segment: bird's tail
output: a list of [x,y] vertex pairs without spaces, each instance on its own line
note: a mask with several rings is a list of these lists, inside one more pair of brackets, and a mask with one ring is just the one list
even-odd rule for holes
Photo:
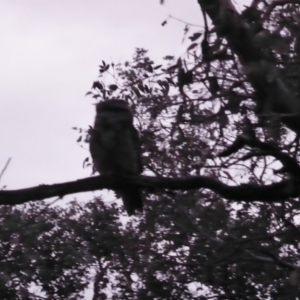
[[143,208],[142,193],[140,189],[132,188],[121,188],[123,189],[118,189],[117,194],[122,198],[125,209],[127,212],[129,216],[134,215],[137,210],[142,212]]

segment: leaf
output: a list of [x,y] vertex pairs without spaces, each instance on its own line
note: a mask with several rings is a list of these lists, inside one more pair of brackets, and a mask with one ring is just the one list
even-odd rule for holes
[[209,90],[213,96],[214,95],[220,90],[218,89],[220,89],[217,78],[215,76],[211,76],[207,78],[207,79],[209,83]]
[[108,64],[109,65],[98,66],[100,67],[99,72],[102,73],[103,73],[109,69],[110,65]]
[[132,100],[131,96],[129,95],[125,95],[125,99],[128,103],[131,99]]
[[181,68],[183,64],[182,65],[182,61],[181,58],[178,58],[176,65],[178,68]]
[[109,85],[109,89],[112,91],[114,91],[118,89],[118,86],[114,84],[110,84],[112,85]]
[[94,89],[98,88],[96,89],[103,90],[103,86],[99,81],[95,81],[93,84],[92,88]]
[[223,169],[223,173],[226,174],[227,178],[228,178],[233,181],[234,181],[232,177],[229,172],[228,172],[224,170]]
[[144,86],[142,84],[138,84],[138,87],[140,91],[145,92]]
[[158,65],[154,67],[153,70],[156,70],[162,67],[162,65]]
[[147,85],[144,85],[145,90],[147,93],[151,93],[151,92]]
[[166,79],[169,84],[173,86],[176,86],[175,82],[171,79],[173,78],[167,77]]
[[187,51],[189,51],[193,49],[198,46],[198,43],[192,43],[187,49]]
[[87,165],[89,161],[89,157],[86,157],[83,162],[83,167],[84,169]]
[[183,105],[180,105],[178,109],[176,117],[176,121],[177,123],[181,123],[183,119],[183,112],[184,110]]
[[92,94],[94,94],[90,91],[86,93],[85,96],[87,96]]
[[158,84],[163,88],[163,92],[165,96],[166,95],[169,93],[169,85],[167,81],[158,80]]
[[196,32],[198,33],[195,33],[191,36],[188,38],[192,41],[193,41],[197,40],[200,36],[201,38],[202,33],[200,32]]
[[176,65],[170,66],[166,71],[167,73],[171,73],[175,71],[175,69],[176,71],[178,67],[177,64]]
[[134,95],[135,93],[137,97],[140,98],[141,96],[141,95],[138,89],[134,87],[131,88],[131,89],[134,93]]
[[152,120],[155,120],[161,112],[161,108],[160,108],[156,106],[152,106],[149,110],[150,114]]
[[147,71],[151,73],[153,73],[153,68],[151,64],[148,64],[146,68],[146,72]]
[[184,72],[186,71],[182,68],[180,68],[178,74],[177,78],[178,80],[178,85],[181,90],[185,85],[188,85],[192,83],[193,81],[193,75],[192,71],[190,71]]

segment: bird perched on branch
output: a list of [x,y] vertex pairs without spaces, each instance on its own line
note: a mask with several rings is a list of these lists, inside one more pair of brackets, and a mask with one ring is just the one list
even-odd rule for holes
[[[128,103],[122,100],[114,99],[116,100],[106,100],[98,103],[96,107],[96,115],[94,127],[90,132],[90,150],[95,169],[102,175],[139,175],[142,171],[140,142],[138,133],[133,124],[133,115]],[[128,215],[134,214],[136,210],[142,211],[143,206],[141,190],[133,186],[128,186],[117,189],[116,194],[120,196],[123,200],[124,205]]]

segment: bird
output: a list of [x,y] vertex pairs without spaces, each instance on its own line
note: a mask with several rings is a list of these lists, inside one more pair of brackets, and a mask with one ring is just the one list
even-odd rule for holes
[[[102,175],[112,176],[125,175],[136,176],[141,174],[143,170],[141,159],[141,145],[138,132],[134,126],[133,121],[133,114],[127,102],[119,99],[112,99],[99,102],[96,106],[96,115],[94,125],[90,130],[90,151],[95,170]],[[133,215],[137,211],[143,211],[142,193],[140,188],[133,186],[125,186],[114,191],[122,198],[126,212],[129,216]]]

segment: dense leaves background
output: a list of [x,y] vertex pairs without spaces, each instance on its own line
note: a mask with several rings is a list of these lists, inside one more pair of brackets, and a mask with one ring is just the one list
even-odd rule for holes
[[[129,220],[118,202],[99,197],[85,203],[72,202],[65,208],[48,206],[44,203],[13,207],[1,207],[0,252],[0,291],[3,299],[70,299],[83,299],[85,289],[91,289],[94,299],[265,299],[296,299],[300,292],[298,273],[300,231],[298,227],[299,199],[284,199],[280,202],[236,202],[227,200],[207,190],[145,192],[145,213]],[[123,64],[109,64],[103,61],[99,67],[99,80],[95,81],[89,94],[97,100],[121,98],[129,102],[135,114],[135,124],[141,135],[145,173],[155,176],[184,177],[194,175],[210,176],[230,185],[251,183],[263,186],[290,177],[279,154],[285,153],[297,164],[299,155],[299,137],[280,123],[279,116],[271,112],[267,98],[257,106],[257,94],[246,78],[248,70],[244,68],[223,37],[209,27],[201,31],[195,31],[187,25],[185,29],[185,38],[190,40],[186,54],[179,59],[168,55],[160,64],[153,62],[144,49],[137,49],[132,60]],[[262,49],[270,59],[259,65],[272,66],[288,83],[288,87],[299,97],[300,12],[299,4],[265,5],[243,11],[243,19],[253,30],[253,43]],[[86,143],[89,137],[86,131],[81,129],[78,142]],[[85,167],[91,167],[89,157],[84,162]]]

